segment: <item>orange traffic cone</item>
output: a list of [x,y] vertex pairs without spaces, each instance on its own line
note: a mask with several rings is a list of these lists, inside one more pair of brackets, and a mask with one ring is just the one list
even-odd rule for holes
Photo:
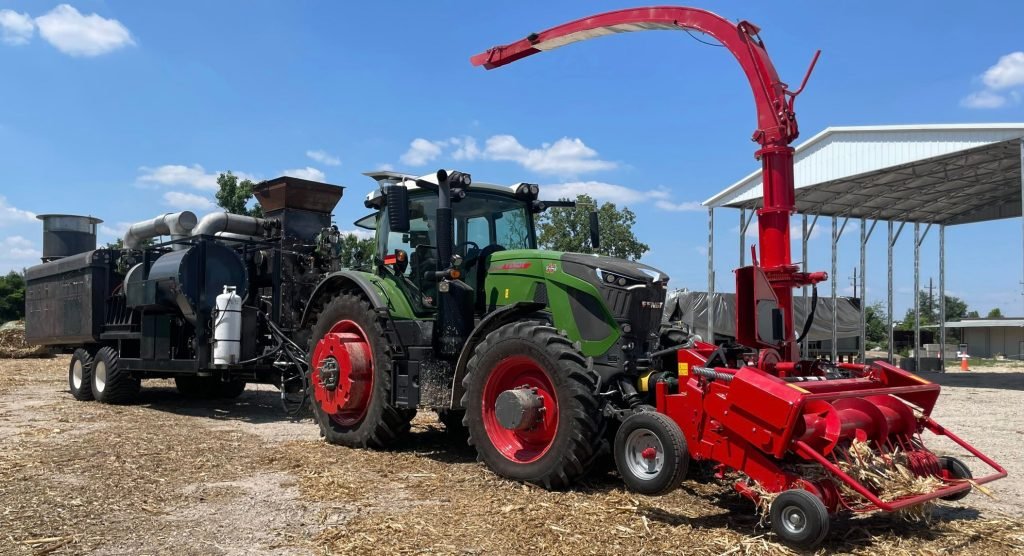
[[961,356],[961,359],[960,370],[965,372],[970,371],[968,364],[968,358],[965,356]]

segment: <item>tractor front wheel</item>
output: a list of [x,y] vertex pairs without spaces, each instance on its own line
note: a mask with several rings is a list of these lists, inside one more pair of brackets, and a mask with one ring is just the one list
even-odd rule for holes
[[511,479],[533,483],[548,489],[566,488],[586,473],[601,443],[602,418],[596,390],[597,382],[587,360],[571,342],[548,325],[535,322],[521,322],[505,325],[492,332],[476,347],[467,367],[467,374],[463,382],[466,392],[461,403],[466,409],[465,423],[470,435],[469,442],[476,447],[479,459],[498,475]]
[[377,316],[366,300],[354,295],[342,294],[330,300],[319,313],[313,329],[307,392],[321,433],[329,443],[351,447],[385,447],[409,430],[413,412],[401,410],[391,405],[391,362],[388,345]]

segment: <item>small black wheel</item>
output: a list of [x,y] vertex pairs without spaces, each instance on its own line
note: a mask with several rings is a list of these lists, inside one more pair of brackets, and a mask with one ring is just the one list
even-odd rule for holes
[[72,395],[76,400],[83,401],[89,401],[94,399],[91,386],[92,379],[93,357],[87,350],[81,348],[74,350],[69,366],[69,389]]
[[128,371],[120,367],[117,351],[110,347],[101,347],[94,357],[91,387],[96,400],[108,404],[125,404],[134,401],[140,389],[141,384],[139,379],[132,377]]
[[630,416],[623,421],[615,436],[614,447],[614,457],[617,470],[629,490],[642,494],[654,496],[666,494],[679,486],[686,475],[689,463],[688,447],[680,427],[666,415],[654,412],[642,412]]
[[[973,479],[973,475],[969,468],[960,460],[954,457],[946,456],[939,458],[939,463],[944,479],[961,480],[966,480]],[[970,494],[972,489],[968,489],[948,496],[941,497],[942,500],[949,501],[957,501],[966,497]]]
[[445,409],[437,409],[436,412],[439,420],[444,426],[446,436],[451,440],[458,442],[464,445],[467,444],[469,434],[468,429],[464,423],[465,415],[465,411],[461,410]]
[[812,493],[801,489],[793,489],[782,492],[772,502],[770,508],[770,518],[773,531],[784,543],[795,548],[809,550],[815,548],[824,540],[829,530],[829,514],[822,501]]

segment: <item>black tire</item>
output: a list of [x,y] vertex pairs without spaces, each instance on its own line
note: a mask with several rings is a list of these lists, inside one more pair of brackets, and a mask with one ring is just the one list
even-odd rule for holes
[[447,409],[438,409],[436,412],[439,420],[444,427],[446,436],[451,440],[465,444],[467,443],[469,435],[468,429],[464,423],[465,415],[465,411],[461,410]]
[[179,394],[185,397],[200,399],[208,397],[208,392],[207,385],[201,377],[193,376],[180,376],[174,378],[175,386]]
[[242,381],[232,380],[226,381],[217,380],[214,391],[216,397],[222,399],[235,399],[241,396],[246,389],[247,384]]
[[782,492],[772,502],[770,508],[770,520],[773,531],[786,545],[803,550],[815,549],[827,536],[830,524],[828,512],[823,503],[817,496],[805,490],[793,489]]
[[[960,460],[954,457],[946,456],[939,458],[940,468],[946,471],[953,479],[964,480],[973,479],[973,475],[969,468]],[[949,501],[958,501],[964,499],[973,491],[970,487],[969,489],[947,496],[941,497],[942,500]]]
[[[467,409],[464,423],[469,431],[469,443],[475,446],[479,459],[500,476],[539,485],[547,489],[562,489],[568,487],[587,473],[602,442],[603,420],[596,391],[597,378],[590,368],[592,364],[568,339],[546,324],[528,321],[508,324],[490,333],[476,348],[469,362],[463,384],[466,390],[460,404]],[[557,404],[558,423],[546,448],[535,458],[515,461],[501,452],[487,432],[484,421],[484,387],[500,362],[513,357],[524,357],[543,372],[550,381]]]
[[69,366],[68,375],[69,391],[76,400],[83,401],[90,401],[94,399],[91,386],[92,376],[93,357],[87,350],[81,348],[74,350]]
[[[656,496],[666,494],[679,486],[686,475],[689,463],[689,456],[687,444],[680,427],[671,419],[665,415],[653,412],[643,412],[632,415],[625,419],[616,434],[614,444],[614,452],[615,464],[619,474],[629,490],[645,495]],[[645,448],[652,450],[649,457],[638,451]],[[657,461],[660,454],[661,462]]]
[[[307,393],[314,418],[320,427],[321,435],[331,444],[362,448],[368,447],[379,448],[387,447],[409,431],[411,419],[415,416],[415,410],[399,409],[391,404],[392,364],[389,345],[384,336],[384,330],[375,312],[365,299],[352,294],[340,294],[326,303],[317,315],[310,339],[310,374],[307,378]],[[315,388],[312,377],[312,359],[316,343],[328,333],[333,325],[343,320],[350,320],[359,326],[366,334],[373,360],[373,386],[366,412],[360,421],[350,426],[343,426],[327,415],[315,398]]]
[[96,400],[108,404],[125,404],[133,402],[138,395],[141,385],[140,380],[131,376],[129,372],[119,366],[119,359],[117,351],[110,347],[103,347],[98,350],[94,358],[91,386]]

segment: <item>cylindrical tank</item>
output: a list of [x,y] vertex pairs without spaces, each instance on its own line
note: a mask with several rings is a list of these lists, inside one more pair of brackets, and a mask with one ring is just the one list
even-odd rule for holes
[[96,226],[104,221],[95,217],[63,214],[44,214],[36,217],[43,222],[43,247],[42,261],[46,262],[82,253],[96,249]]
[[245,299],[248,289],[248,275],[244,261],[239,254],[229,247],[215,241],[203,240],[183,250],[166,253],[153,262],[147,277],[148,281],[157,281],[157,289],[164,304],[176,306],[190,323],[197,325],[201,314],[208,316],[215,306],[216,299],[226,285],[235,285],[237,295]]
[[234,286],[225,285],[223,291],[216,299],[216,309],[213,315],[214,342],[213,349],[213,365],[219,365],[236,364],[240,357],[242,314],[241,316],[242,298],[238,296]]

